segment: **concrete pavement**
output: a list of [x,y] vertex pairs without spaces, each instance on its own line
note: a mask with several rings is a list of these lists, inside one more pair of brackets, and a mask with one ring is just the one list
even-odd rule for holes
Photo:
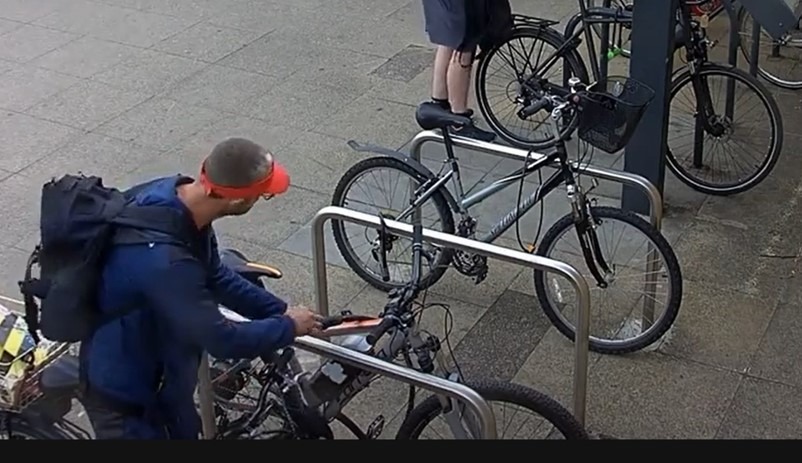
[[[0,248],[0,294],[15,296],[26,258],[37,238],[39,188],[49,177],[80,170],[105,177],[107,183],[123,187],[159,174],[194,173],[202,156],[221,138],[233,135],[250,137],[270,147],[293,174],[291,192],[241,218],[224,220],[217,228],[223,243],[283,269],[286,276],[272,287],[292,302],[310,304],[313,298],[308,222],[329,201],[337,179],[362,156],[344,145],[348,138],[401,149],[418,130],[413,117],[415,105],[429,96],[431,50],[422,31],[420,0],[74,0],[0,0],[0,207],[4,211]],[[785,151],[774,173],[760,186],[742,195],[719,199],[696,194],[667,174],[665,231],[681,262],[686,292],[675,328],[657,350],[619,357],[592,355],[587,417],[590,430],[621,438],[798,438],[802,433],[802,416],[797,412],[802,383],[797,358],[802,347],[799,282],[800,220],[800,94],[774,90],[785,119]],[[488,279],[477,287],[451,269],[429,296],[450,305],[455,325],[450,338],[460,365],[471,375],[482,373],[536,387],[570,407],[572,344],[554,329],[536,305],[530,271],[493,261]],[[386,296],[370,288],[345,266],[329,240],[331,306],[377,313]],[[348,414],[365,427],[381,412],[390,420],[403,405],[404,389],[383,379],[351,404]],[[492,182],[511,166],[488,156],[463,153],[466,176],[478,184]],[[552,0],[514,0],[514,11],[561,19],[576,11],[576,3]],[[480,206],[482,219],[491,222],[515,197]],[[597,154],[594,163],[620,167],[619,157]],[[431,331],[442,330],[442,317],[432,313]],[[428,148],[425,157],[434,162],[442,156],[437,148]],[[525,218],[525,224],[537,224],[536,208]],[[515,248],[514,234],[500,243]]]

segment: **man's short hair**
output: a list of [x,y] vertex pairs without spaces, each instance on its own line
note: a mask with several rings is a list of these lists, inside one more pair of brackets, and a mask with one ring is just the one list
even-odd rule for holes
[[214,184],[226,187],[240,188],[249,186],[265,178],[271,167],[270,155],[264,147],[248,139],[236,137],[231,137],[217,144],[212,151],[204,161],[204,166],[208,179]]

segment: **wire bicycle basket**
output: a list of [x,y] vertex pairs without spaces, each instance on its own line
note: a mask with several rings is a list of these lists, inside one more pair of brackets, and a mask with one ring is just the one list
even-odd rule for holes
[[43,396],[38,383],[42,373],[50,364],[70,351],[72,345],[68,343],[55,342],[43,339],[38,344],[34,342],[30,334],[22,316],[0,305],[0,411],[19,412]]
[[577,130],[578,137],[593,146],[612,154],[624,148],[632,136],[646,109],[654,97],[655,93],[652,89],[637,80],[626,77],[608,77],[603,85],[607,87],[603,90],[598,89],[599,83],[595,84],[583,95],[580,107]]

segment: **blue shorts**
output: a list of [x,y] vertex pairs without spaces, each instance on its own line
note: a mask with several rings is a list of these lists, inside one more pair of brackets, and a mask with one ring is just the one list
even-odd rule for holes
[[473,51],[482,38],[484,14],[484,5],[486,0],[422,0],[425,23],[425,28],[430,40],[433,44],[445,46],[460,51]]

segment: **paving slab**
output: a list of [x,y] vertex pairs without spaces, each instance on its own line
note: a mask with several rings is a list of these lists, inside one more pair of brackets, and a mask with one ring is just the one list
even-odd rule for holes
[[9,70],[0,75],[0,107],[9,110],[23,112],[35,105],[67,88],[80,82],[79,78],[30,65],[23,65]]
[[146,146],[156,150],[167,150],[204,128],[220,120],[225,116],[218,111],[165,98],[156,97],[143,102],[139,105],[119,115],[97,128],[99,133]]
[[802,401],[799,388],[746,376],[742,381],[730,409],[717,433],[716,438],[723,439],[768,439],[772,440],[781,439],[798,439],[802,431],[802,423],[798,411]]
[[139,52],[139,49],[131,46],[116,43],[87,36],[83,36],[35,59],[29,63],[35,66],[82,78],[88,78],[115,65]]
[[62,3],[56,0],[8,0],[3,2],[3,8],[0,14],[1,18],[24,22],[30,22],[49,14],[58,8]]
[[[8,264],[0,273],[0,295],[14,295],[24,260],[38,240],[39,197],[43,180],[68,171],[87,170],[120,187],[170,174],[196,175],[201,158],[218,142],[228,136],[247,136],[267,146],[290,171],[292,187],[286,197],[259,204],[248,216],[223,220],[216,226],[222,246],[235,246],[251,257],[283,269],[285,277],[267,282],[272,290],[293,303],[314,304],[309,222],[317,211],[330,203],[335,183],[351,165],[368,156],[345,146],[348,139],[406,150],[418,129],[414,119],[414,106],[430,97],[433,48],[425,35],[421,0],[338,0],[335,7],[323,0],[75,0],[0,0],[0,201],[5,216],[0,253]],[[669,334],[648,352],[616,357],[590,353],[589,429],[622,438],[798,438],[802,425],[793,412],[800,382],[795,353],[799,332],[797,310],[802,301],[796,280],[800,248],[798,200],[802,137],[799,94],[770,87],[784,117],[785,149],[774,171],[762,184],[744,195],[708,198],[666,174],[664,232],[680,259],[686,288],[680,314]],[[489,278],[479,285],[452,269],[426,293],[427,302],[447,303],[454,322],[448,337],[459,364],[475,378],[482,374],[533,386],[571,408],[574,345],[549,324],[533,295],[531,270],[491,260]],[[368,286],[344,264],[325,226],[331,308],[375,313],[386,303],[387,294]],[[381,413],[388,420],[383,438],[391,438],[401,422],[408,390],[398,382],[381,380],[348,405],[346,412],[364,428]],[[521,166],[517,162],[457,149],[465,189],[473,192]],[[577,11],[576,3],[554,0],[511,0],[515,13],[564,20]],[[474,208],[484,231],[515,205],[517,184]],[[569,209],[559,191],[548,197],[541,234]],[[433,333],[443,335],[446,312],[436,305],[423,313],[422,324]],[[594,192],[601,204],[618,205],[621,186],[604,181]],[[437,172],[445,158],[443,146],[426,144],[422,163]],[[622,170],[624,156],[594,151],[592,164]],[[532,239],[541,215],[537,207],[521,221],[522,239]],[[518,250],[514,228],[495,243]],[[540,185],[536,174],[525,181],[525,194]],[[626,74],[628,61],[620,58],[611,68]],[[581,147],[572,139],[569,152],[579,155]],[[471,107],[478,109],[471,89]]]
[[34,117],[59,123],[71,127],[84,130],[92,130],[144,102],[149,98],[148,94],[135,91],[122,90],[99,82],[89,81],[83,81],[66,89],[28,109],[26,113]]
[[151,50],[139,50],[139,51],[106,70],[92,76],[93,80],[126,90],[140,92],[152,96],[164,92],[177,83],[207,67],[208,64],[193,58],[187,58]]
[[160,51],[206,62],[213,63],[238,50],[259,37],[261,33],[257,32],[227,27],[204,21],[196,24],[154,45],[153,48]]
[[153,161],[158,154],[152,150],[134,143],[106,136],[96,133],[89,133],[71,141],[52,154],[26,167],[20,173],[30,180],[43,184],[52,178],[56,178],[69,172],[74,174],[80,172],[101,176],[107,185],[113,185],[115,180],[124,172],[128,172]]
[[27,115],[10,112],[1,112],[0,117],[0,132],[3,142],[3,146],[0,150],[0,167],[13,172],[17,171],[34,162],[48,155],[62,145],[82,134],[80,130],[56,123],[35,118]]
[[62,46],[80,37],[76,34],[26,24],[0,36],[0,58],[21,63],[28,62]]

